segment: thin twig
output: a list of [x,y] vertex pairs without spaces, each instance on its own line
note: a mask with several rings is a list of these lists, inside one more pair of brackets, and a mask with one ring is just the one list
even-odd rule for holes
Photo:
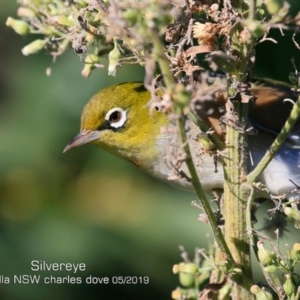
[[283,127],[278,135],[272,144],[269,149],[256,167],[247,177],[247,182],[251,184],[256,181],[256,180],[260,174],[264,171],[267,166],[276,154],[281,146],[287,138],[293,127],[299,118],[300,116],[300,96],[294,105],[289,117],[286,121]]
[[250,0],[249,7],[249,18],[250,20],[254,20],[255,19],[256,9],[256,0]]
[[[186,154],[186,164],[188,168],[191,178],[191,182],[194,188],[199,199],[201,205],[203,209],[207,216],[209,223],[211,227],[216,241],[219,247],[222,252],[226,253],[228,262],[231,268],[234,266],[234,261],[232,256],[226,243],[222,232],[217,223],[217,221],[212,209],[206,196],[199,179],[195,166],[193,162],[189,145],[186,141],[187,141],[187,137],[185,127],[185,121],[183,115],[183,109],[177,104],[176,113],[180,116],[177,119],[177,123],[180,133],[181,141],[184,146],[183,147]],[[151,28],[152,38],[158,61],[166,86],[169,91],[173,91],[175,87],[175,81],[170,70],[169,63],[164,53],[164,50],[160,40],[158,34],[152,26]]]

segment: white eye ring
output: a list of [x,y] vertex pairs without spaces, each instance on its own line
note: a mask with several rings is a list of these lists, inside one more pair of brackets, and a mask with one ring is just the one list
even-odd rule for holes
[[127,112],[121,108],[117,107],[115,108],[113,108],[108,111],[105,117],[105,120],[109,122],[111,127],[118,128],[122,127],[125,123],[127,119]]

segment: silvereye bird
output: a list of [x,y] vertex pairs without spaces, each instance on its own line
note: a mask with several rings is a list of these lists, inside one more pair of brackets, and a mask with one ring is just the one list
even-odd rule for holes
[[[165,113],[158,110],[149,111],[148,103],[150,99],[150,94],[144,87],[142,83],[125,83],[111,86],[95,94],[86,105],[82,113],[80,133],[66,146],[64,152],[87,143],[92,143],[118,156],[122,157],[156,177],[163,180],[173,179],[172,183],[180,187],[193,190],[188,178],[188,172],[184,160],[180,160],[182,149],[175,130],[175,125],[170,122]],[[250,89],[253,95],[258,97],[250,109],[249,117],[258,131],[257,135],[248,136],[249,150],[249,170],[253,169],[268,149],[287,118],[292,107],[292,103],[282,99],[295,97],[287,88],[271,86],[255,86]],[[259,181],[266,184],[269,191],[273,194],[285,193],[296,188],[293,182],[300,185],[300,148],[299,144],[300,128],[299,121],[291,133],[288,141],[284,144],[271,162],[261,175]],[[201,130],[187,119],[188,135],[188,140],[192,153],[193,159],[197,166],[198,174],[203,187],[206,192],[223,187],[224,177],[222,166],[219,162],[218,172],[215,172],[216,165],[212,156],[204,150],[198,138]],[[211,103],[213,110],[210,115],[200,113],[200,117],[217,133],[222,136],[219,125],[221,114],[219,107],[225,105],[226,95],[222,96]]]

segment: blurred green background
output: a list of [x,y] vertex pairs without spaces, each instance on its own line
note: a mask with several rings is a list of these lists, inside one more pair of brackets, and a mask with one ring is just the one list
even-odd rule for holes
[[[209,227],[197,221],[200,211],[190,205],[195,196],[154,180],[127,163],[92,146],[85,146],[62,155],[62,150],[78,131],[81,111],[88,99],[99,90],[113,83],[134,80],[143,80],[143,69],[136,67],[123,67],[116,78],[107,76],[107,69],[94,71],[89,79],[83,78],[80,73],[83,66],[76,54],[71,50],[52,64],[49,56],[42,54],[24,57],[19,50],[31,41],[33,37],[20,37],[4,25],[8,16],[16,17],[17,4],[13,0],[2,0],[0,14],[0,274],[12,279],[14,275],[30,274],[30,264],[32,260],[41,260],[49,263],[58,262],[86,263],[86,271],[75,274],[83,279],[91,275],[99,277],[126,276],[148,276],[151,282],[146,285],[120,285],[52,284],[2,284],[0,276],[0,299],[131,299],[170,299],[171,291],[178,286],[177,276],[172,274],[172,265],[181,261],[178,246],[183,244],[193,258],[194,247],[207,247]],[[290,40],[291,34],[286,34],[283,42],[276,45],[269,42],[258,46],[256,74],[285,81],[292,68],[290,60],[293,55],[300,67],[299,52]],[[68,276],[71,272],[34,272],[36,276]],[[49,65],[52,69],[52,75],[48,78],[44,72]],[[294,240],[290,232],[282,243]]]

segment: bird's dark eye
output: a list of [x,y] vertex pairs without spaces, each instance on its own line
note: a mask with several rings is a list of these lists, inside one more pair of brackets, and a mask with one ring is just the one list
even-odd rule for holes
[[105,120],[110,124],[109,126],[117,129],[123,127],[127,119],[127,114],[126,110],[122,109],[123,108],[115,107],[117,108],[113,108],[108,111],[105,117]]
[[111,113],[109,117],[109,121],[113,123],[120,121],[120,120],[122,116],[121,112],[119,111],[115,111]]

